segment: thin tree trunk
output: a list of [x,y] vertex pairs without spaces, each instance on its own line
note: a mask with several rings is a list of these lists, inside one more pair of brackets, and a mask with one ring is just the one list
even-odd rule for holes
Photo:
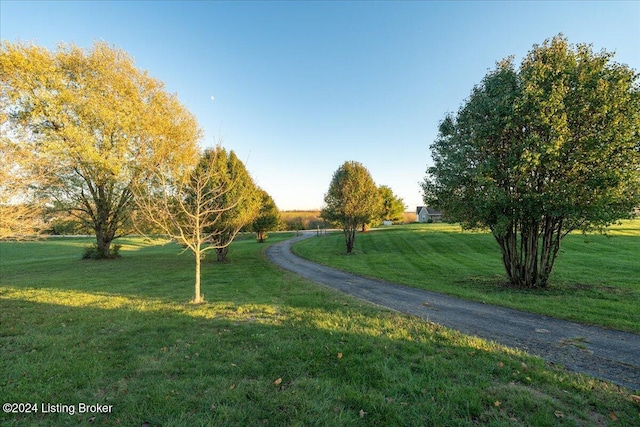
[[201,259],[200,248],[198,247],[196,252],[194,253],[195,257],[195,292],[194,303],[198,304],[203,302],[201,294],[201,283],[200,279],[201,271]]

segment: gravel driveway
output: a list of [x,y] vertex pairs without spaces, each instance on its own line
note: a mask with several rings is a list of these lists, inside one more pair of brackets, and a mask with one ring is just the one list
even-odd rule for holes
[[375,304],[400,312],[411,314],[465,333],[487,339],[540,356],[550,362],[564,365],[567,369],[610,381],[633,390],[640,390],[640,335],[590,326],[466,300],[370,278],[366,278],[307,261],[293,254],[290,249],[293,243],[315,235],[315,233],[308,233],[270,246],[266,252],[268,259],[273,263],[313,281]]

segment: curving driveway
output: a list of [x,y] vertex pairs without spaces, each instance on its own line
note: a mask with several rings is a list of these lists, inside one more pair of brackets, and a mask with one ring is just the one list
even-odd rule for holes
[[437,293],[355,275],[305,260],[293,254],[290,248],[293,243],[315,235],[315,233],[307,233],[297,237],[274,244],[267,249],[266,256],[273,263],[313,281],[375,304],[400,312],[414,315],[468,334],[484,338],[537,355],[550,362],[563,365],[568,369],[610,381],[633,390],[640,390],[640,335],[576,323],[477,302],[468,301]]

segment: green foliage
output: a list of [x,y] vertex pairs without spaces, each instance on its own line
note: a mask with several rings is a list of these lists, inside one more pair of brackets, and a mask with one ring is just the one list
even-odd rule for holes
[[225,208],[215,214],[216,220],[204,228],[205,232],[213,236],[217,236],[215,239],[229,243],[216,249],[219,261],[224,261],[228,252],[228,245],[242,228],[251,223],[258,216],[262,200],[260,191],[249,174],[246,168],[233,151],[227,152],[223,147],[219,146],[214,149],[206,150],[201,161],[201,167],[210,169],[216,173],[215,179],[211,182],[211,186],[223,189],[218,196],[215,203],[219,206]]
[[572,230],[602,227],[628,216],[640,197],[640,151],[637,144],[640,125],[640,90],[638,75],[629,67],[612,62],[612,53],[594,53],[588,45],[571,46],[562,35],[532,49],[516,72],[511,59],[504,60],[475,87],[470,97],[456,115],[448,115],[440,125],[438,138],[431,147],[434,161],[423,184],[425,202],[445,210],[447,217],[469,228],[490,228],[501,249],[504,267],[512,285],[528,287],[546,287],[563,239]]
[[326,221],[337,224],[344,230],[347,253],[352,253],[356,229],[379,217],[381,209],[381,199],[380,194],[368,170],[360,163],[353,161],[346,161],[334,174],[329,189],[325,196],[325,206],[321,212],[321,217]]
[[280,213],[275,203],[269,194],[265,191],[261,189],[257,189],[260,195],[261,204],[257,218],[253,221],[252,226],[253,230],[257,233],[257,240],[261,243],[263,243],[267,237],[267,231],[277,230],[280,222]]
[[104,251],[99,248],[97,244],[93,243],[95,244],[85,247],[82,257],[82,259],[91,259],[95,260],[112,259],[119,258],[120,256],[119,252],[121,248],[121,244],[113,244],[110,251],[108,255],[105,255]]
[[382,201],[382,207],[380,216],[381,220],[396,221],[403,219],[404,213],[406,206],[402,198],[398,198],[393,192],[390,187],[383,185],[378,187]]

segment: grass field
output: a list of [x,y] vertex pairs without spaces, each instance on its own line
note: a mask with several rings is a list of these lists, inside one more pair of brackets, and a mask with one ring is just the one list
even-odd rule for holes
[[[161,246],[138,239],[124,239],[120,259],[113,261],[79,260],[88,239],[53,239],[39,242],[0,243],[0,393],[3,403],[35,404],[38,413],[0,413],[1,426],[59,426],[76,425],[139,426],[146,421],[153,426],[326,426],[389,425],[476,426],[639,425],[640,413],[628,390],[546,365],[542,360],[416,319],[376,308],[317,286],[272,266],[263,255],[264,246],[247,239],[233,244],[226,264],[206,259],[203,268],[203,291],[207,302],[199,306],[187,303],[193,296],[192,259],[187,253],[178,257],[176,245]],[[106,406],[83,413],[81,404]],[[285,237],[272,233],[269,243]]]
[[458,225],[440,224],[426,224],[390,227],[356,235],[355,255],[346,257],[344,240],[341,233],[307,240],[294,246],[294,251],[303,257],[348,271],[470,299],[576,321],[640,333],[640,219],[610,228],[609,236],[572,234],[564,238],[549,289],[537,291],[513,289],[505,285],[506,279],[498,245],[489,233],[463,232]]

